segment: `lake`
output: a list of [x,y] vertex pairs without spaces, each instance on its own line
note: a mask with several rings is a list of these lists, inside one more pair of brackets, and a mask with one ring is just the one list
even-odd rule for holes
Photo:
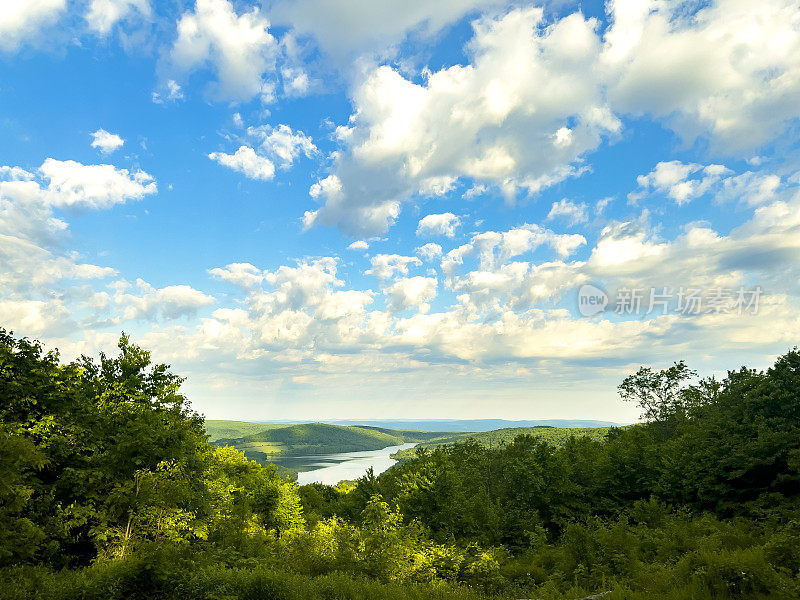
[[323,455],[283,457],[272,462],[300,471],[296,482],[300,485],[317,482],[333,486],[342,480],[352,480],[363,476],[371,466],[376,475],[386,470],[397,462],[389,456],[400,450],[414,447],[416,443],[408,443],[400,445],[390,446],[379,450],[351,452]]

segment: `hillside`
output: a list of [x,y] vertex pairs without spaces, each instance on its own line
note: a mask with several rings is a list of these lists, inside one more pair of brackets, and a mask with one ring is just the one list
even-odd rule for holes
[[[584,436],[599,440],[603,439],[610,427],[556,427],[545,425],[538,425],[530,427],[510,427],[478,432],[444,431],[425,431],[410,429],[395,429],[373,426],[338,425],[323,423],[290,424],[282,423],[258,423],[224,420],[211,420],[206,422],[206,427],[211,443],[217,446],[232,446],[246,454],[250,458],[264,464],[283,457],[308,456],[374,450],[405,443],[418,443],[419,447],[430,448],[471,439],[488,448],[511,442],[516,436],[523,434],[533,435],[559,447],[571,436]],[[404,460],[414,456],[416,449],[405,449],[392,456],[397,459]]]
[[374,450],[410,442],[423,442],[445,436],[447,432],[434,432],[407,430],[395,430],[373,427],[344,426],[319,423],[293,424],[260,424],[223,421],[224,426],[213,425],[215,432],[226,430],[238,433],[248,432],[244,435],[233,437],[216,437],[212,435],[212,444],[219,446],[230,445],[244,452],[252,459],[264,462],[270,459],[285,456],[319,455]]
[[285,426],[281,424],[262,423],[228,420],[205,420],[206,431],[209,436],[209,441],[213,443],[222,438],[232,439],[244,437],[267,429]]
[[343,419],[327,421],[334,425],[372,426],[397,430],[407,429],[414,430],[451,432],[486,432],[501,429],[547,426],[559,428],[587,428],[619,426],[624,424],[609,421],[578,419],[549,419],[527,420],[487,419],[451,419],[403,420],[399,419],[381,420],[367,420]]
[[[611,428],[607,427],[560,428],[545,426],[505,428],[486,432],[470,433],[454,433],[434,438],[419,444],[417,448],[421,447],[430,449],[437,446],[447,445],[462,441],[473,440],[488,448],[495,448],[511,442],[519,435],[530,435],[548,442],[556,447],[561,447],[571,437],[586,437],[599,441],[604,439]],[[395,453],[392,457],[398,460],[405,460],[415,457],[416,448],[411,448]]]

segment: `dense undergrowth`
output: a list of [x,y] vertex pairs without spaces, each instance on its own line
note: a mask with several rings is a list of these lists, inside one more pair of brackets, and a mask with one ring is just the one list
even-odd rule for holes
[[641,403],[647,423],[610,431],[605,439],[571,438],[559,448],[528,435],[492,448],[471,441],[430,449],[376,477],[369,474],[351,486],[294,485],[232,449],[209,446],[202,422],[179,392],[180,380],[123,337],[119,356],[65,363],[36,343],[0,332],[0,598],[88,599],[173,598],[257,599],[574,598],[610,591],[604,598],[798,598],[800,587],[800,353],[790,351],[765,373],[746,369],[730,372],[725,380],[696,380],[682,362],[661,372],[642,369],[619,386],[623,397]]

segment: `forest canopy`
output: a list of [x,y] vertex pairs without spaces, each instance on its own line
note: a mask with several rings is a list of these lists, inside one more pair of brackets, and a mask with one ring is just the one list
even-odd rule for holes
[[182,380],[123,335],[116,355],[65,362],[40,343],[0,332],[0,598],[464,598],[497,597],[577,598],[608,591],[606,598],[794,598],[800,596],[800,353],[792,349],[765,372],[741,367],[721,379],[699,379],[682,361],[660,371],[646,366],[620,383],[620,396],[642,406],[643,423],[607,431],[603,437],[573,436],[557,445],[527,434],[490,447],[473,440],[417,450],[414,457],[377,476],[369,473],[350,486],[296,485],[232,448],[211,446],[201,419],[180,391]]

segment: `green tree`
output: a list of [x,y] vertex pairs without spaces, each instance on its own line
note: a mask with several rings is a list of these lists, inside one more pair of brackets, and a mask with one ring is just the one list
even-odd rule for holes
[[627,376],[617,388],[623,400],[637,402],[642,409],[642,418],[648,421],[663,422],[674,416],[685,414],[687,407],[684,382],[696,376],[696,372],[690,369],[683,361],[678,361],[667,369],[656,371],[649,367],[642,367],[633,375]]

